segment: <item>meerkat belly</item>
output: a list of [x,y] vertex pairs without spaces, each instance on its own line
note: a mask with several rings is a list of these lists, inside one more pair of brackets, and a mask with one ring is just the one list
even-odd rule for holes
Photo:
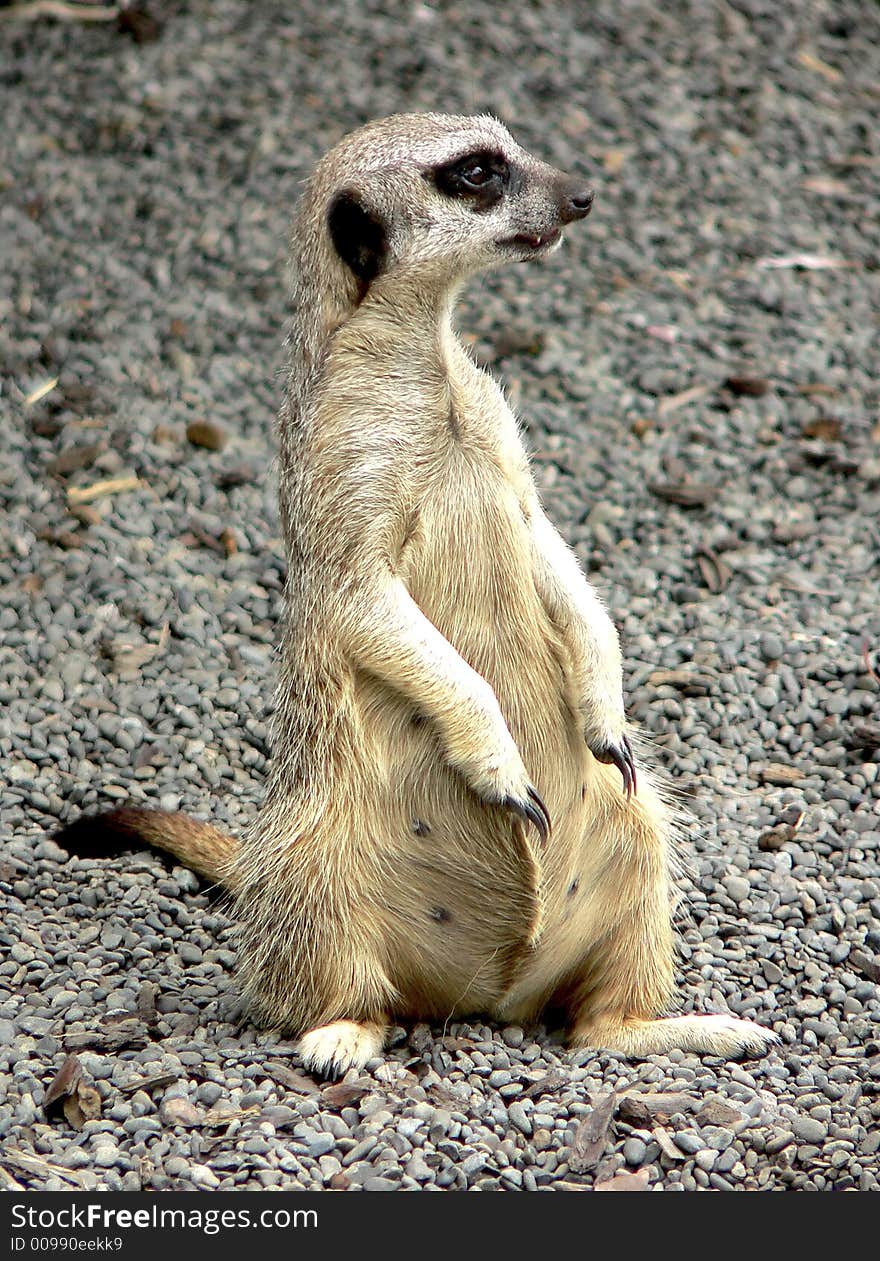
[[[379,851],[388,840],[381,915],[389,948],[388,970],[402,997],[401,1012],[445,1014],[497,1007],[548,934],[559,942],[561,923],[571,924],[564,897],[580,861],[589,759],[576,718],[565,698],[566,650],[543,606],[533,581],[529,529],[508,483],[476,469],[471,483],[424,498],[404,569],[408,589],[419,607],[471,666],[491,684],[528,771],[550,810],[554,831],[543,854],[537,855],[537,841],[503,810],[486,807],[446,763],[429,719],[369,679],[359,681],[362,719],[383,800],[380,813],[387,836],[378,840]],[[564,954],[577,952],[574,940]]]

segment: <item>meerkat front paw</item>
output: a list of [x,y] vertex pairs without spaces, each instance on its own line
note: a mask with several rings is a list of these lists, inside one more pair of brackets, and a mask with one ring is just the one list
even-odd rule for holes
[[458,764],[458,768],[465,777],[471,789],[485,802],[505,808],[536,828],[542,843],[546,842],[552,829],[549,812],[537,790],[530,782],[516,747],[511,739],[511,751],[503,758],[485,757]]
[[627,734],[623,734],[618,741],[610,743],[606,741],[599,742],[594,745],[587,741],[588,746],[596,759],[604,764],[614,764],[622,775],[624,791],[628,799],[637,792],[637,775],[633,750]]

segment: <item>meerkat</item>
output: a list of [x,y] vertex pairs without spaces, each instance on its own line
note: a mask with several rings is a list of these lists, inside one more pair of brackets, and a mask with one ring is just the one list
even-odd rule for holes
[[345,138],[322,159],[304,190],[292,237],[293,298],[287,395],[279,420],[279,511],[288,559],[273,759],[262,809],[241,843],[188,817],[125,807],[75,825],[150,841],[233,891],[240,930],[240,979],[257,1020],[297,1036],[305,1066],[331,1076],[380,1055],[390,1021],[484,1014],[508,1022],[532,1022],[548,1005],[564,1010],[571,1045],[612,1048],[637,1058],[676,1048],[731,1057],[766,1050],[776,1037],[755,1023],[725,1014],[663,1017],[674,991],[674,827],[651,770],[636,763],[625,714],[619,637],[600,599],[542,507],[516,418],[496,381],[472,360],[453,329],[452,311],[462,285],[478,272],[555,253],[568,226],[591,212],[593,191],[523,150],[495,118],[420,114],[376,120]]

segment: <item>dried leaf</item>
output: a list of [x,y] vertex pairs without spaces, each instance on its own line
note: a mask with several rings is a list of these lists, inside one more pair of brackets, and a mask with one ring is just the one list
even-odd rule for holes
[[591,1112],[580,1124],[576,1132],[568,1156],[569,1169],[575,1173],[582,1173],[594,1168],[604,1152],[608,1137],[608,1132],[618,1101],[616,1093],[612,1091],[604,1096],[596,1103]]
[[608,1180],[598,1181],[594,1184],[594,1191],[601,1192],[636,1191],[646,1191],[649,1184],[649,1172],[646,1167],[635,1172],[619,1172]]
[[82,1077],[82,1068],[77,1056],[73,1054],[68,1054],[55,1077],[47,1089],[43,1102],[43,1110],[47,1115],[75,1090]]
[[692,508],[705,506],[717,498],[718,494],[718,488],[710,485],[693,482],[665,482],[663,483],[649,483],[649,490],[660,498],[666,501],[682,507]]
[[238,544],[234,531],[230,527],[226,527],[221,533],[220,540],[227,557],[232,557],[239,551]]
[[101,1112],[101,1099],[97,1090],[93,1087],[80,1082],[73,1093],[64,1100],[62,1105],[64,1114],[70,1125],[79,1132],[87,1121],[99,1119]]
[[805,778],[805,773],[797,768],[792,766],[770,762],[759,771],[759,778],[763,783],[776,786],[791,786],[800,782]]

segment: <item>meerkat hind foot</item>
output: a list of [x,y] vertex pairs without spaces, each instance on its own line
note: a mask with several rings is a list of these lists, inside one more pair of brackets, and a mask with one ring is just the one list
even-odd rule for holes
[[635,1058],[641,1058],[675,1049],[713,1055],[730,1059],[746,1055],[760,1056],[780,1041],[775,1033],[753,1022],[725,1014],[691,1015],[653,1020],[628,1020],[614,1023],[598,1021],[581,1025],[573,1034],[573,1045],[603,1047],[618,1051]]
[[349,1020],[340,1020],[311,1030],[302,1036],[297,1046],[305,1068],[316,1074],[327,1077],[341,1077],[351,1068],[361,1069],[368,1061],[381,1053],[385,1039],[386,1029],[384,1025],[376,1022],[357,1022]]

